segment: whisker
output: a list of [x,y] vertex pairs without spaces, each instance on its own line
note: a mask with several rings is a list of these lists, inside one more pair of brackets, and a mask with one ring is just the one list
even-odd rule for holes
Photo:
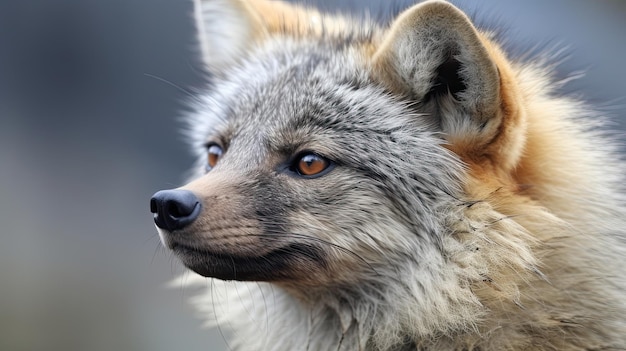
[[[217,313],[214,313],[215,318],[216,322],[216,327],[227,347],[229,351],[234,351],[227,339],[221,327],[221,325],[218,316],[217,318]],[[210,279],[211,283],[211,289],[210,287],[211,293],[212,307],[213,311],[217,311],[216,307],[215,298],[215,281],[214,279]]]
[[[255,310],[255,302],[253,298],[252,303],[252,307],[251,305],[252,311],[250,309],[244,301],[244,299],[240,293],[238,285],[234,285],[236,294],[247,315],[250,317],[251,322],[255,323],[253,324],[258,324],[258,322],[255,317],[252,310]],[[249,291],[249,286],[248,289]]]
[[150,261],[150,265],[151,267],[154,261],[158,252],[163,250],[163,246],[159,243],[158,243],[155,248],[154,252]]
[[167,84],[192,97],[196,96],[190,91],[186,89],[185,89],[178,85],[164,78],[159,77],[148,73],[144,73],[144,76],[146,76]]
[[[264,290],[259,282],[256,282],[257,287],[262,297],[263,302],[265,309],[265,328],[265,333],[264,346],[267,346],[267,344],[269,340],[269,309],[264,291]],[[249,290],[249,285],[248,288]]]

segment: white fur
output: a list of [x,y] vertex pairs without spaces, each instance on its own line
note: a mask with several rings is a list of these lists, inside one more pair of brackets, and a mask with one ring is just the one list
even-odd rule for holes
[[[378,117],[375,127],[392,132],[401,144],[380,144],[387,148],[368,150],[375,140],[351,140],[354,150],[370,151],[373,158],[395,161],[392,172],[383,167],[375,170],[389,179],[416,175],[418,185],[433,192],[433,200],[412,192],[412,187],[400,187],[420,222],[411,227],[397,220],[401,216],[371,189],[361,187],[347,171],[341,176],[350,209],[327,207],[328,216],[293,210],[288,219],[292,227],[358,253],[358,258],[329,247],[328,255],[337,259],[337,286],[301,287],[285,283],[227,282],[195,276],[184,279],[184,284],[206,287],[206,292],[193,301],[211,326],[234,331],[229,346],[239,350],[400,350],[406,349],[435,350],[583,350],[626,347],[626,280],[623,271],[626,255],[626,198],[623,184],[626,170],[613,141],[595,128],[603,123],[579,101],[555,95],[549,72],[535,63],[511,64],[522,121],[507,165],[502,166],[507,175],[529,182],[529,189],[524,192],[475,175],[471,166],[462,164],[461,156],[448,151],[442,133],[452,145],[456,139],[479,143],[485,135],[477,132],[476,109],[459,109],[459,103],[471,107],[490,104],[493,79],[484,63],[466,66],[462,74],[480,87],[457,100],[445,96],[439,106],[444,131],[438,130],[427,112],[416,113],[380,85],[366,85],[356,89],[336,83],[350,79],[367,82],[373,65],[359,47],[336,53],[317,53],[319,35],[309,38],[279,34],[251,44],[250,24],[243,21],[232,1],[202,1],[204,34],[226,29],[223,37],[207,37],[209,66],[221,75],[211,92],[199,98],[189,127],[201,159],[206,136],[226,126],[229,112],[237,115],[242,141],[230,151],[229,170],[253,170],[268,153],[258,144],[257,135],[272,135],[284,127],[292,116],[284,101],[306,100],[322,105],[337,95],[351,107],[345,114],[355,128],[373,129],[369,117]],[[412,46],[401,40],[401,47],[389,46],[396,54],[396,71],[422,96],[440,55],[435,45]],[[328,62],[306,72],[307,79],[320,78],[316,90],[334,93],[318,99],[318,91],[300,92],[288,72],[306,66],[307,49]],[[336,145],[333,135],[318,131],[305,139],[308,146],[331,152]],[[470,43],[459,48],[463,60],[477,56]],[[264,116],[246,116],[256,102],[266,108]],[[493,117],[492,133],[501,121],[488,113],[477,120]],[[411,59],[425,63],[414,71],[409,70]],[[415,227],[427,234],[416,239]],[[435,56],[413,56],[416,50]],[[412,33],[417,36],[424,40],[428,33]]]

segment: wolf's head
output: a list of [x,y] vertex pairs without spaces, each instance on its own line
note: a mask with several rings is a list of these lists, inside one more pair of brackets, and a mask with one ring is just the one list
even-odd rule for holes
[[[274,1],[198,0],[196,5],[202,51],[214,81],[208,93],[197,96],[189,126],[199,160],[196,177],[182,188],[157,192],[150,203],[163,244],[172,250],[186,266],[203,276],[229,280],[266,282],[270,284],[234,283],[230,294],[245,305],[237,316],[257,307],[249,301],[264,297],[263,286],[280,292],[282,299],[274,299],[276,327],[270,339],[282,349],[355,349],[354,345],[376,345],[371,349],[395,349],[408,341],[417,349],[589,349],[623,339],[623,300],[623,279],[616,275],[624,256],[610,239],[623,226],[623,196],[613,189],[623,189],[622,171],[611,145],[596,150],[588,146],[606,143],[583,117],[584,109],[575,100],[554,96],[546,71],[529,64],[510,63],[489,36],[478,31],[461,11],[444,1],[428,1],[409,8],[384,29],[372,24],[332,17]],[[258,334],[254,324],[239,323],[250,337]],[[247,285],[248,298],[241,298],[240,285]]]
[[173,250],[186,266],[204,276],[230,280],[270,281],[302,296],[341,290],[379,292],[394,284],[419,295],[426,309],[445,309],[453,291],[469,290],[466,282],[457,275],[444,246],[466,198],[464,181],[467,168],[502,175],[510,171],[519,157],[521,140],[509,130],[522,127],[514,106],[503,93],[508,67],[496,67],[497,49],[490,48],[463,13],[446,2],[434,1],[417,5],[402,14],[385,30],[328,17],[275,3],[220,0],[201,2],[201,36],[206,61],[215,79],[212,89],[195,101],[196,112],[190,123],[200,161],[197,177],[182,188],[157,192],[150,203],[164,245]]

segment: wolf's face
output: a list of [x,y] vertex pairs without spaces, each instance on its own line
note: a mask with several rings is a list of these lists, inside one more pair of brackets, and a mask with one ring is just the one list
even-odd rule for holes
[[[197,96],[189,126],[199,162],[194,180],[178,189],[159,191],[150,202],[162,242],[188,267],[202,276],[255,283],[211,281],[210,293],[197,304],[216,318],[238,326],[235,349],[310,350],[507,350],[538,349],[555,350],[613,348],[623,344],[623,278],[616,276],[623,249],[605,238],[621,236],[623,196],[606,190],[621,188],[621,169],[609,147],[595,150],[587,146],[604,144],[596,132],[587,131],[578,102],[553,96],[544,69],[510,62],[488,35],[479,33],[464,14],[445,1],[432,0],[413,6],[397,17],[387,29],[303,10],[278,1],[256,0],[195,0],[203,55],[214,80],[210,90]],[[260,330],[258,320],[267,321]]]
[[[370,275],[399,261],[398,256],[414,257],[415,264],[426,265],[441,259],[437,250],[442,234],[437,212],[453,200],[460,169],[448,150],[444,148],[429,119],[407,103],[391,95],[370,77],[367,67],[359,64],[342,48],[311,41],[257,53],[234,70],[228,79],[217,84],[211,93],[198,103],[195,130],[205,173],[179,190],[166,192],[161,202],[198,202],[201,210],[189,213],[195,220],[160,229],[165,244],[177,253],[187,266],[200,274],[224,279],[286,281],[315,285],[353,282],[365,273]],[[154,205],[163,207],[156,217],[186,215],[168,210],[172,205]],[[174,195],[187,190],[194,195],[187,198]]]
[[[456,146],[469,143],[477,150],[482,140],[494,139],[500,121],[498,73],[467,18],[449,4],[436,2],[416,7],[400,17],[385,36],[355,33],[313,35],[316,29],[296,29],[290,36],[285,25],[274,30],[269,23],[251,21],[249,38],[243,34],[242,42],[253,41],[226,66],[222,60],[208,62],[219,78],[208,94],[199,98],[191,125],[205,173],[180,189],[157,192],[151,204],[163,243],[177,254],[187,267],[202,275],[229,280],[260,280],[308,288],[351,285],[385,276],[381,281],[399,280],[407,270],[424,278],[423,284],[442,275],[445,260],[442,243],[449,230],[445,225],[461,198],[463,167]],[[257,32],[265,33],[262,39],[252,40]],[[219,1],[206,6],[229,6]],[[328,22],[324,26],[342,26]]]

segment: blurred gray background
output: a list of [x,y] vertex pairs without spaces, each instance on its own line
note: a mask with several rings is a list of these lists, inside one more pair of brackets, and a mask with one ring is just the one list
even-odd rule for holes
[[[187,301],[193,291],[166,287],[166,283],[184,271],[176,260],[161,248],[147,203],[153,192],[179,185],[192,162],[179,129],[187,90],[203,89],[207,78],[195,52],[189,0],[0,0],[0,350],[226,350],[225,344],[217,331],[202,330]],[[619,0],[533,0],[517,1],[487,0],[456,2],[486,23],[504,24],[511,48],[520,55],[536,46],[568,48],[570,58],[558,68],[561,75],[584,70],[586,76],[569,84],[566,91],[581,95],[610,115],[622,131],[626,125],[626,68],[626,2]],[[317,1],[324,9],[363,13],[368,5],[372,12],[389,16],[389,1]]]

